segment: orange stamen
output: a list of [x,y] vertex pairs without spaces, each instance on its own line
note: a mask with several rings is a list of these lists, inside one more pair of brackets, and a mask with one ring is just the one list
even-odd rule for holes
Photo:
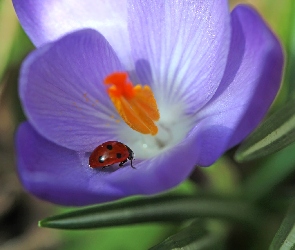
[[156,135],[158,131],[155,121],[159,120],[160,116],[158,109],[157,104],[152,91],[150,87],[146,85],[145,86],[137,85],[134,88],[130,81],[128,81],[128,77],[127,73],[123,72],[116,72],[106,77],[104,83],[107,85],[111,85],[108,89],[108,93],[112,101],[118,112],[125,122],[133,129],[141,133],[145,134],[149,134]]

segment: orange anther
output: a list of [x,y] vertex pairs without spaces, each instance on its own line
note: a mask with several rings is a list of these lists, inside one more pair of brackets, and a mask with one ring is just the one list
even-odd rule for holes
[[118,112],[125,122],[133,129],[141,133],[145,134],[149,134],[156,135],[158,131],[155,121],[159,120],[160,116],[158,109],[157,104],[152,91],[150,87],[146,85],[145,86],[137,85],[134,88],[130,81],[128,81],[128,77],[127,73],[123,72],[116,72],[106,77],[104,83],[111,86],[108,89],[108,93],[112,101]]

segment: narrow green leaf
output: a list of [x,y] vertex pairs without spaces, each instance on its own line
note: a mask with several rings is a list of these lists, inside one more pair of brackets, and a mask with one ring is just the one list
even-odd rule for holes
[[236,152],[235,159],[240,162],[248,161],[274,153],[284,148],[295,141],[295,100],[291,100],[286,104],[279,110],[273,114],[262,123],[242,144]]
[[287,98],[294,97],[295,92],[295,88],[294,84],[295,78],[294,70],[295,62],[295,56],[294,58],[295,52],[295,18],[294,14],[295,8],[295,2],[293,1],[284,1],[288,4],[283,4],[286,9],[285,13],[281,13],[286,15],[286,19],[288,23],[282,25],[278,24],[281,28],[279,29],[284,32],[284,36],[281,36],[285,50],[286,50],[286,62],[285,77],[284,75],[285,81],[280,92],[286,91]]
[[294,201],[292,205],[291,205],[289,210],[281,225],[272,242],[270,248],[270,250],[294,250],[295,248],[295,203]]
[[225,219],[241,223],[248,226],[256,226],[260,219],[261,212],[250,204],[239,200],[214,197],[178,196],[157,196],[159,197],[145,198],[134,200],[121,201],[88,207],[63,214],[47,218],[39,222],[39,226],[62,229],[86,229],[133,224],[148,222],[164,222],[181,221],[192,218],[201,217],[208,217]]
[[207,250],[216,249],[221,249],[225,240],[226,233],[219,230],[219,232],[213,232],[206,229],[203,221],[199,219],[194,222],[190,225],[177,233],[167,238],[167,239],[153,247],[149,250],[172,250],[170,249],[178,250],[176,249],[187,250],[191,249],[198,250],[202,250],[209,249]]

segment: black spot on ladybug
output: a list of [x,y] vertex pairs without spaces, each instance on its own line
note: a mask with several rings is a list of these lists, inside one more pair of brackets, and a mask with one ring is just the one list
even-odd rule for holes
[[103,156],[99,156],[99,163],[103,163],[105,161],[105,157]]
[[121,153],[117,153],[116,155],[118,159],[122,157],[122,154]]
[[112,145],[108,145],[105,147],[109,150],[112,150],[113,148],[113,146]]

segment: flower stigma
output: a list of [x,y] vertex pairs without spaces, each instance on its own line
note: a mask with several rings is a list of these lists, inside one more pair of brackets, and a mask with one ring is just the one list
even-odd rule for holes
[[159,120],[160,116],[156,100],[153,93],[151,89],[147,84],[143,86],[139,84],[135,86],[128,79],[128,74],[125,72],[114,72],[106,77],[104,81],[105,85],[109,85],[107,90],[108,94],[116,109],[122,118],[130,128],[143,134],[150,134],[154,136],[158,133],[158,128],[155,122]]

